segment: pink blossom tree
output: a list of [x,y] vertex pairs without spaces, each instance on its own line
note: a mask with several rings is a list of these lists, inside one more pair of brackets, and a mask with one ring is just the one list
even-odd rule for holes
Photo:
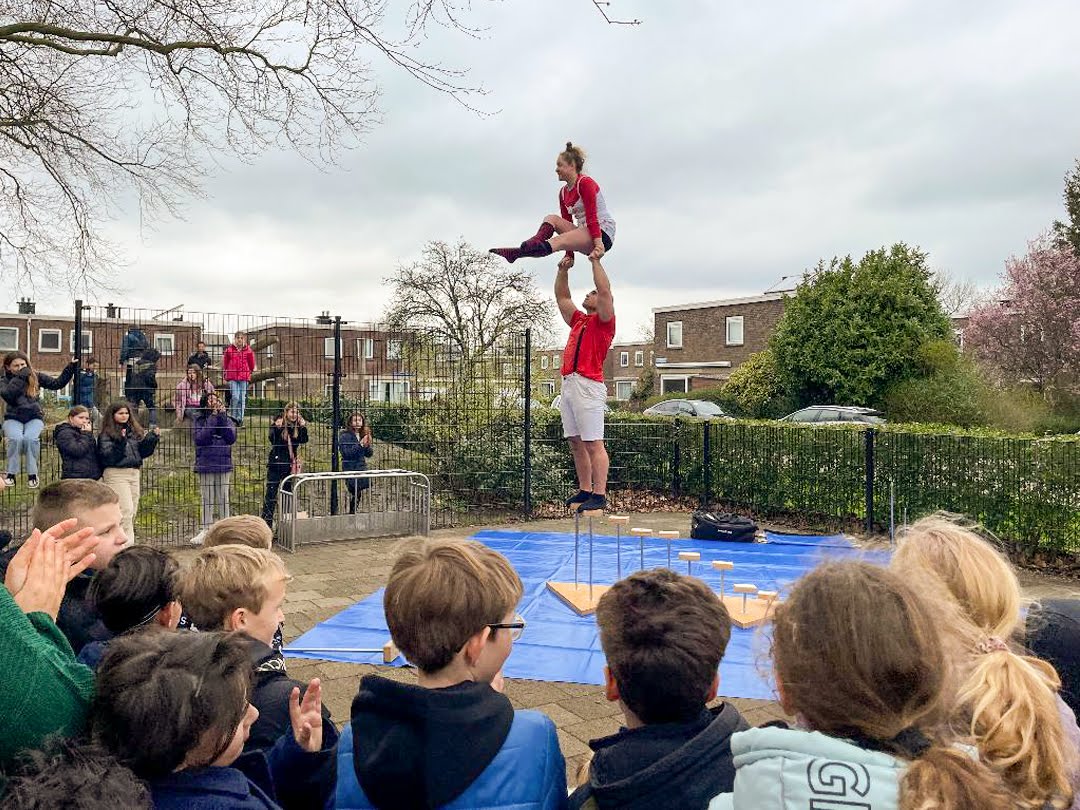
[[1031,242],[1026,256],[1006,261],[1001,288],[985,303],[971,312],[964,334],[964,345],[985,365],[1010,381],[1031,383],[1046,396],[1052,397],[1055,391],[1077,390],[1080,379],[1080,254],[1070,245],[1043,236]]

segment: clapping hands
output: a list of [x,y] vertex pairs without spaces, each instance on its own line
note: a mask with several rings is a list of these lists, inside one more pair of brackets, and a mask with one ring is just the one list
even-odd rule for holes
[[289,700],[289,713],[294,736],[298,745],[310,754],[321,750],[323,739],[323,728],[321,686],[321,681],[316,678],[311,680],[301,700],[299,687],[293,687]]
[[28,540],[24,542],[9,564],[4,583],[23,613],[43,611],[55,619],[68,582],[87,568],[96,559],[92,551],[98,541],[91,528],[74,531],[78,521],[69,518],[43,532],[35,529]]

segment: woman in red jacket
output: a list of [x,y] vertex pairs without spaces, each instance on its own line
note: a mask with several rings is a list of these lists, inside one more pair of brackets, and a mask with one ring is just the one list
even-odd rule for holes
[[229,404],[228,414],[238,425],[242,424],[245,412],[248,386],[255,368],[255,359],[254,352],[248,344],[246,334],[239,330],[234,336],[233,342],[224,350],[222,364],[223,375],[228,384],[231,397]]
[[562,249],[566,256],[559,264],[568,268],[573,265],[575,252],[599,259],[613,246],[616,224],[607,207],[596,180],[582,173],[585,161],[585,152],[568,141],[565,150],[558,155],[556,163],[556,175],[565,184],[559,194],[560,215],[548,215],[534,236],[521,243],[520,248],[493,248],[488,251],[513,262],[520,257],[544,257]]

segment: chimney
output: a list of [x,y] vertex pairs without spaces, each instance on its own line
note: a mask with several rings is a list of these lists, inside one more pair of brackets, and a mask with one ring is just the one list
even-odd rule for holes
[[23,315],[32,315],[36,314],[36,303],[28,298],[20,298],[18,302],[18,314]]
[[119,318],[119,313],[118,308],[111,302],[106,305],[106,318]]

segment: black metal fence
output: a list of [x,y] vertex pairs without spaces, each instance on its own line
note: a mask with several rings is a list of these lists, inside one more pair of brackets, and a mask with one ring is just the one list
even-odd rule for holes
[[[183,545],[200,529],[201,509],[190,414],[176,409],[177,389],[201,341],[210,359],[202,373],[221,397],[231,397],[222,369],[223,353],[239,331],[253,351],[255,362],[242,420],[232,450],[231,512],[259,514],[263,506],[271,422],[293,401],[308,424],[309,442],[298,451],[306,471],[339,470],[338,435],[352,411],[364,412],[373,430],[375,454],[368,462],[374,468],[403,468],[427,474],[432,478],[432,526],[447,526],[521,514],[521,481],[511,490],[499,465],[523,467],[521,440],[524,424],[526,333],[513,333],[479,358],[473,346],[459,346],[433,330],[396,330],[381,324],[355,324],[327,315],[311,319],[77,306],[73,314],[64,318],[32,317],[19,348],[30,347],[32,367],[56,375],[75,353],[84,367],[91,358],[98,362],[94,401],[102,413],[111,401],[133,396],[141,425],[157,424],[162,434],[156,452],[144,462],[141,479],[142,495],[134,530],[139,541]],[[60,477],[60,457],[51,439],[53,426],[63,420],[75,394],[74,383],[59,393],[45,392],[48,425],[42,438],[41,477],[43,485]],[[34,494],[21,475],[16,486],[0,494],[0,526],[22,537],[29,529]],[[231,414],[238,415],[238,403],[230,403]]]
[[[34,367],[56,373],[77,348],[82,361],[98,360],[97,408],[132,392],[130,358],[121,359],[136,329],[156,355],[154,401],[162,434],[159,448],[144,465],[136,537],[165,545],[182,545],[200,529],[200,503],[190,423],[175,408],[176,389],[200,340],[210,357],[205,377],[225,397],[228,387],[221,371],[222,353],[240,330],[256,356],[249,397],[233,451],[232,512],[259,514],[263,504],[270,425],[288,402],[297,402],[308,423],[310,442],[299,451],[308,471],[339,469],[337,438],[352,411],[366,414],[376,439],[372,468],[406,468],[431,477],[433,527],[492,522],[553,513],[575,484],[573,465],[557,412],[535,396],[531,372],[532,348],[528,331],[514,332],[481,356],[474,346],[458,345],[435,330],[394,330],[383,325],[349,323],[328,315],[307,319],[77,306],[67,319],[34,318],[25,336]],[[1035,439],[755,423],[669,421],[614,411],[608,418],[606,442],[611,460],[610,483],[620,509],[655,508],[660,497],[679,505],[707,503],[824,526],[858,525],[875,530],[940,509],[967,514],[1018,547],[1056,552],[1080,550],[1080,443],[1075,438]],[[23,480],[0,495],[0,526],[25,535],[34,495]],[[59,460],[50,428],[65,417],[72,389],[52,401],[42,451],[43,482],[59,477]],[[137,410],[143,424],[152,421],[147,401]]]

